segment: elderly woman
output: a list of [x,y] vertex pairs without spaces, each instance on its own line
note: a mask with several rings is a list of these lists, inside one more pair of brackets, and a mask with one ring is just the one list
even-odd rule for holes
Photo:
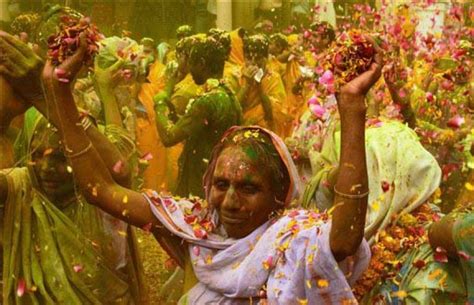
[[[202,304],[211,302],[247,304],[265,298],[271,303],[290,304],[300,302],[316,304],[326,301],[336,303],[355,302],[350,286],[367,265],[369,254],[367,244],[362,242],[367,204],[368,186],[364,142],[366,107],[364,101],[365,94],[380,76],[381,65],[379,56],[370,69],[341,89],[338,102],[341,119],[341,168],[335,187],[335,207],[330,218],[326,215],[304,210],[293,210],[281,215],[280,210],[289,206],[299,191],[298,178],[295,167],[283,142],[271,132],[259,127],[233,128],[228,131],[213,151],[204,180],[206,201],[197,198],[179,199],[161,196],[153,192],[142,194],[123,187],[113,181],[102,158],[85,134],[81,126],[69,85],[59,82],[50,61],[46,65],[43,74],[50,111],[56,111],[62,119],[58,127],[76,178],[84,195],[89,201],[111,214],[137,226],[151,229],[157,238],[181,265],[192,267],[198,282],[182,301],[193,304]],[[59,68],[69,71],[71,79],[80,68],[84,51],[83,47]]]

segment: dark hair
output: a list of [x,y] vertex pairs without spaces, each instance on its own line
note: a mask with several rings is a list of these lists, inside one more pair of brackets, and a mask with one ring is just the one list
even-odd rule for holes
[[[226,59],[228,55],[228,48],[218,39],[212,36],[201,35],[192,42],[192,46],[189,55],[189,63],[192,65],[200,61],[204,61],[205,65],[207,66],[211,73],[216,74],[222,74],[224,68],[224,64]],[[199,35],[195,35],[194,37]]]
[[182,25],[178,27],[176,31],[176,36],[178,40],[180,39],[194,35],[195,33],[193,29],[190,25]]
[[286,49],[288,46],[288,40],[286,36],[280,33],[277,33],[270,36],[270,40],[271,42],[276,44],[280,47],[284,49]]
[[231,40],[230,35],[227,31],[215,28],[211,28],[208,32],[208,36],[211,37],[215,38],[222,46],[223,50],[227,55],[226,60],[227,60],[231,50]]
[[[280,155],[276,149],[269,135],[256,128],[244,128],[236,131],[230,134],[218,143],[214,148],[212,155],[213,158],[217,159],[222,152],[227,148],[232,147],[240,147],[253,161],[258,162],[263,165],[262,169],[266,170],[266,173],[271,180],[271,186],[277,201],[284,204],[290,187],[290,176],[287,168]],[[218,160],[212,160],[215,162]]]
[[176,44],[175,49],[177,54],[181,54],[187,57],[189,54],[194,40],[193,37],[195,36],[191,36],[189,37],[185,37],[179,40]]
[[311,32],[315,33],[313,34],[324,36],[324,37],[329,39],[331,42],[335,40],[335,33],[334,29],[330,23],[323,21],[321,22],[315,22],[310,25]]
[[256,35],[249,36],[243,38],[244,49],[244,53],[245,57],[256,57],[254,56],[268,57],[269,40],[268,39],[266,35],[258,34]]

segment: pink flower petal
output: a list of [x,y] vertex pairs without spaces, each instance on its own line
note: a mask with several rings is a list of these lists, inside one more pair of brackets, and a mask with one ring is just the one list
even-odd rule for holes
[[55,68],[55,73],[58,78],[65,78],[67,76],[67,72],[64,70],[60,68]]
[[74,272],[78,273],[83,271],[83,266],[81,265],[74,265],[73,268]]
[[472,258],[469,254],[464,251],[458,251],[458,252],[459,258],[460,256],[463,260],[467,260],[466,261],[471,259]]
[[433,102],[435,98],[433,94],[431,92],[427,92],[426,94],[426,98],[428,102]]
[[200,247],[198,246],[194,246],[192,250],[194,255],[197,256],[201,255],[200,254]]
[[452,128],[458,128],[462,126],[465,122],[465,119],[462,117],[458,115],[456,115],[447,122],[447,125]]
[[319,83],[323,85],[330,86],[334,84],[334,77],[333,73],[329,70],[326,70],[320,78],[319,76]]
[[311,104],[309,107],[312,114],[318,118],[323,118],[324,114],[326,113],[326,109],[320,105],[318,104]]
[[319,102],[316,96],[313,95],[310,99],[309,97],[307,104],[308,102],[308,105],[312,105],[319,104]]
[[124,166],[124,164],[122,160],[118,160],[120,161],[117,161],[113,167],[113,171],[116,173],[120,173],[122,170]]
[[153,155],[149,152],[145,154],[140,158],[142,160],[149,161],[153,159]]
[[70,83],[70,80],[66,78],[58,78],[58,81],[62,83]]
[[437,247],[435,250],[434,254],[433,252],[434,260],[441,263],[446,263],[448,262],[448,258],[447,255],[446,250],[440,247]]
[[18,297],[22,297],[23,296],[25,292],[26,284],[25,280],[22,278],[21,277],[18,281],[17,288],[17,295]]

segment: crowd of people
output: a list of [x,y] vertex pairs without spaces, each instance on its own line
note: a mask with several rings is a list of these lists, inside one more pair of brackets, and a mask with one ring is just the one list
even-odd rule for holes
[[[306,22],[277,30],[270,21],[259,22],[254,28],[228,31],[214,28],[205,33],[195,33],[191,25],[180,26],[176,32],[177,43],[157,42],[145,36],[138,42],[125,35],[105,37],[89,18],[68,7],[48,6],[43,12],[20,14],[0,36],[0,239],[3,304],[406,304],[474,304],[474,102],[473,98],[474,14],[473,7],[450,4],[441,33],[417,31],[418,18],[410,4],[376,10],[366,4],[355,4],[351,22],[334,26],[307,15]],[[137,229],[152,234],[170,261],[162,288],[146,286]],[[433,1],[415,1],[418,8],[429,9]],[[160,300],[150,299],[150,289],[160,290]],[[312,16],[325,13],[318,6],[311,9]]]

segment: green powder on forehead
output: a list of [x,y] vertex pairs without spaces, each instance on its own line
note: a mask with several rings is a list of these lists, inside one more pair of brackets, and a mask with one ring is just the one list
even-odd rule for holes
[[255,161],[258,159],[258,155],[256,151],[251,147],[246,147],[242,150],[244,150],[244,152],[250,160]]

